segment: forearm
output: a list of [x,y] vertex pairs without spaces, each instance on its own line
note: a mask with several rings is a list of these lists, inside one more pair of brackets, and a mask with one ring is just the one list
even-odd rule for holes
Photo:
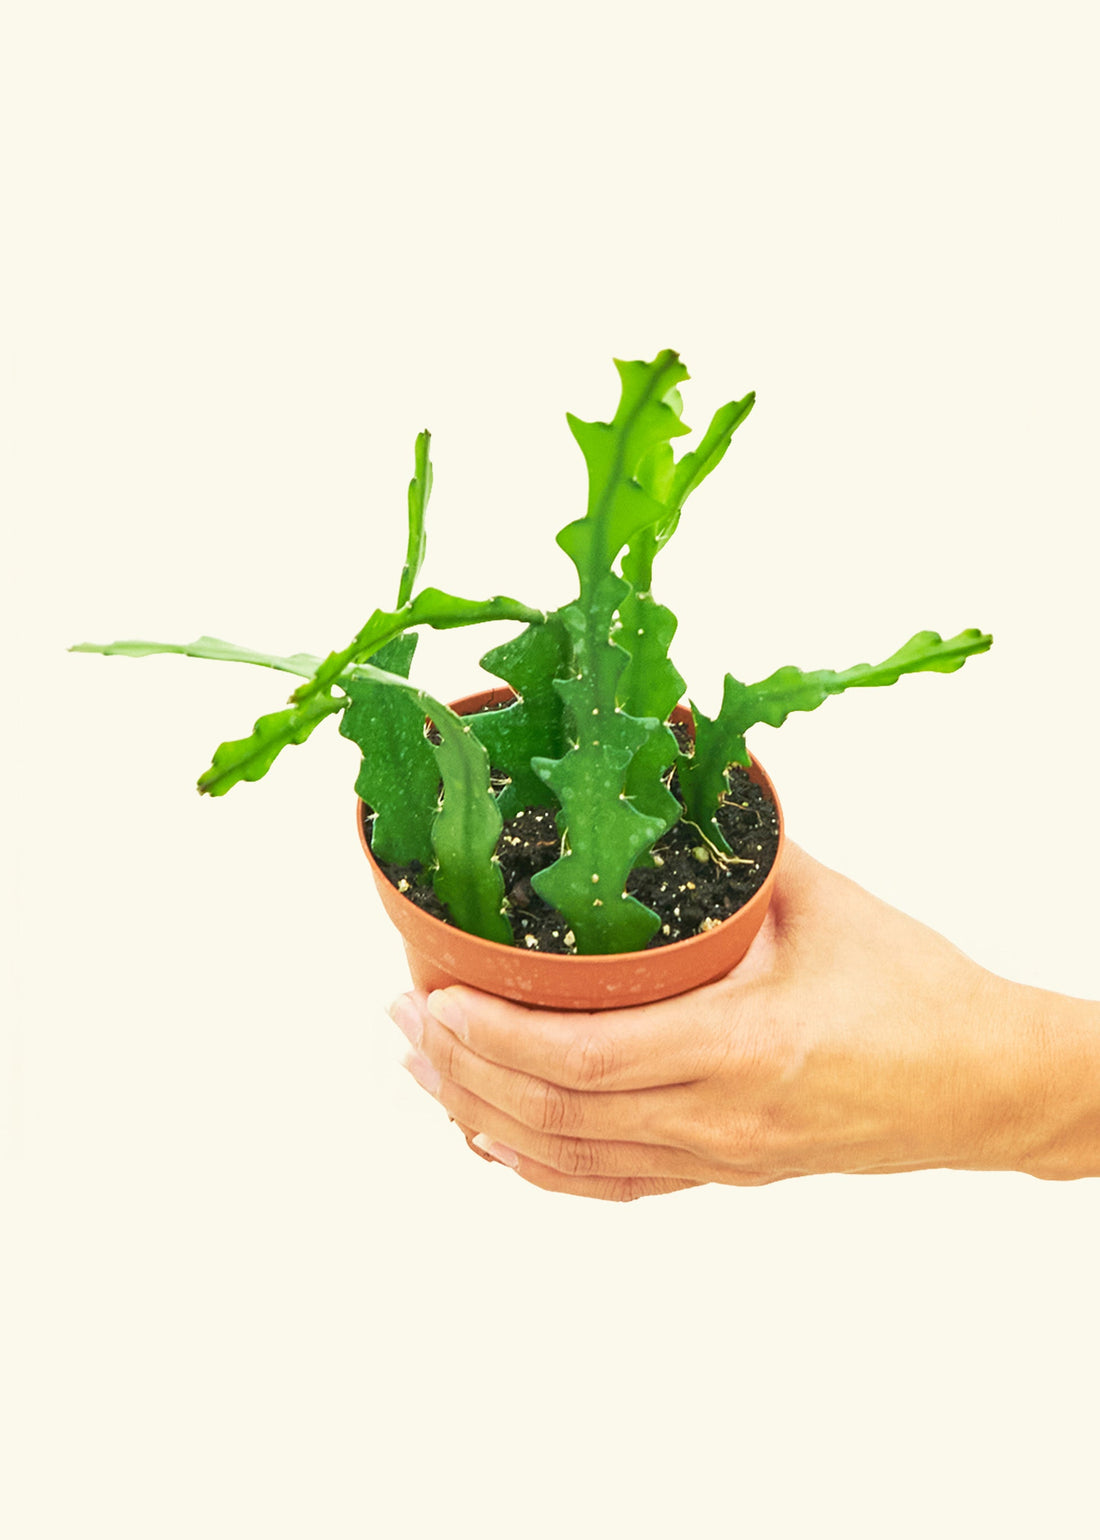
[[1035,1050],[1028,1091],[1029,1114],[1024,1122],[1015,1169],[1048,1180],[1065,1180],[1100,1175],[1100,1004],[1020,985],[1007,984],[1009,1006]]

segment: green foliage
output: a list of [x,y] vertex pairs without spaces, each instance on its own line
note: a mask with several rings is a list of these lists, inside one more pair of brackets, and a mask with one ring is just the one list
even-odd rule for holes
[[[503,823],[491,789],[488,754],[464,721],[440,701],[400,676],[364,664],[346,683],[350,704],[348,735],[373,733],[372,724],[363,717],[350,716],[363,689],[384,689],[401,694],[412,703],[420,729],[420,739],[436,763],[430,791],[432,816],[430,828],[431,853],[434,858],[433,886],[457,925],[468,932],[509,945],[513,936],[503,913],[504,883],[494,854]],[[389,768],[390,785],[395,797],[408,792],[399,761]],[[423,734],[423,723],[428,716],[441,738],[434,747]],[[442,806],[436,802],[439,780],[443,785]],[[392,801],[386,792],[387,811],[393,815]],[[355,738],[361,749],[365,748],[362,737]]]
[[[619,622],[612,635],[629,656],[619,682],[618,699],[622,709],[633,716],[656,719],[662,725],[642,744],[628,767],[624,791],[636,810],[662,822],[662,836],[678,821],[681,807],[663,778],[677,756],[678,745],[670,729],[664,724],[685,691],[685,682],[667,655],[679,623],[671,610],[655,601],[651,592],[653,563],[662,529],[669,520],[666,512],[660,521],[637,532],[622,560],[621,569],[629,588],[619,604]],[[637,472],[642,486],[667,511],[675,466],[670,443],[665,443],[643,461]]]
[[437,754],[443,785],[443,802],[433,825],[432,838],[437,864],[434,882],[436,892],[460,929],[506,945],[512,942],[512,930],[502,911],[505,894],[503,879],[495,854],[502,827],[502,817],[490,788],[489,756],[468,725],[446,707],[426,699],[433,724],[442,736]]
[[[406,865],[418,860],[428,870],[433,864],[432,826],[435,816],[439,770],[433,749],[425,735],[425,715],[416,697],[364,676],[353,676],[344,684],[349,703],[340,723],[340,733],[357,744],[362,756],[355,792],[376,813],[370,837],[373,851],[380,860]],[[406,679],[418,638],[408,634],[388,644],[375,656],[377,668]]]
[[512,687],[518,697],[510,706],[479,714],[473,729],[489,753],[492,765],[510,778],[497,799],[505,821],[527,807],[557,807],[557,799],[531,766],[536,756],[559,756],[567,750],[563,702],[555,686],[569,658],[569,644],[564,624],[557,615],[550,615],[545,624],[528,627],[515,638],[483,655],[480,666]]
[[574,676],[554,682],[566,706],[571,746],[562,758],[538,757],[534,767],[560,799],[565,845],[563,857],[534,878],[535,891],[566,915],[581,953],[641,949],[659,926],[658,916],[624,891],[631,868],[667,827],[664,819],[638,809],[625,795],[626,776],[637,751],[663,729],[660,719],[623,712],[617,704],[618,688],[630,656],[610,637],[615,612],[630,592],[630,584],[611,569],[622,548],[645,529],[666,519],[666,510],[635,478],[640,461],[687,430],[680,418],[677,385],[687,374],[675,353],[665,352],[651,363],[616,363],[623,387],[619,407],[611,424],[567,419],[588,466],[589,494],[585,517],[563,528],[557,541],[574,563],[581,588],[577,600],[561,613],[573,651]]
[[778,728],[792,711],[813,711],[830,696],[857,687],[890,686],[904,674],[928,671],[951,673],[962,667],[968,657],[989,650],[993,637],[971,628],[946,641],[933,631],[919,632],[880,665],[859,664],[839,673],[827,669],[808,673],[788,665],[754,685],[746,686],[727,673],[719,716],[710,720],[693,705],[695,728],[695,753],[680,758],[679,774],[686,818],[698,825],[719,849],[728,849],[713,820],[722,794],[727,789],[726,770],[731,763],[749,765],[744,733],[760,722]]
[[[620,682],[619,699],[622,708],[633,715],[655,717],[664,724],[684,693],[686,683],[667,655],[678,625],[673,611],[655,601],[651,591],[653,561],[677,527],[684,502],[722,459],[736,430],[750,413],[756,397],[751,393],[718,409],[697,450],[686,452],[677,463],[670,443],[659,443],[641,462],[636,473],[641,486],[665,510],[661,519],[637,532],[622,560],[622,572],[630,587],[619,608],[620,626],[616,637],[631,656]],[[669,727],[660,728],[636,753],[627,772],[626,794],[637,810],[664,821],[663,835],[680,817],[681,807],[663,778],[678,756],[678,745]]]
[[406,559],[401,573],[397,604],[399,610],[408,603],[424,559],[426,547],[426,512],[433,482],[433,470],[429,454],[431,434],[425,430],[417,436],[415,448],[415,471],[408,490],[408,531]]
[[[435,816],[439,773],[436,757],[426,737],[424,713],[416,698],[404,691],[393,689],[359,673],[345,686],[349,703],[340,724],[340,733],[357,744],[362,755],[356,793],[375,813],[371,831],[371,847],[378,859],[406,866],[417,860],[427,870],[433,866],[432,826]],[[424,559],[426,544],[426,513],[433,479],[429,432],[419,433],[415,447],[415,471],[408,490],[408,530],[406,559],[399,580],[397,612],[408,606]],[[404,632],[373,653],[373,667],[407,679],[419,638],[414,632]]]
[[320,664],[320,660],[312,655],[298,654],[286,657],[252,651],[214,637],[202,636],[192,643],[176,644],[121,640],[108,644],[81,643],[69,648],[70,652],[84,652],[140,658],[160,654],[176,654],[193,658],[248,663],[311,678]]
[[[753,686],[726,675],[721,710],[713,720],[696,710],[696,748],[682,755],[667,723],[686,686],[669,654],[679,623],[653,593],[653,563],[677,528],[688,497],[720,463],[755,402],[751,392],[719,408],[696,448],[676,456],[674,441],[687,434],[679,388],[688,375],[676,353],[665,350],[654,361],[615,362],[622,392],[610,423],[566,419],[587,463],[588,497],[584,516],[566,525],[556,538],[577,571],[576,599],[550,614],[503,595],[473,601],[430,587],[415,591],[426,550],[426,516],[433,483],[429,432],[418,434],[408,495],[406,551],[394,609],[376,609],[348,645],[325,656],[267,654],[206,636],[186,645],[123,641],[71,649],[134,657],[171,653],[282,670],[301,677],[287,708],[259,718],[248,737],[220,744],[198,787],[212,796],[264,775],[284,746],[303,743],[325,717],[341,713],[340,733],[356,744],[362,756],[355,790],[373,808],[372,847],[379,858],[403,865],[420,862],[456,925],[505,945],[512,940],[496,851],[504,820],[531,805],[556,809],[562,856],[533,879],[538,894],[562,913],[582,954],[644,948],[660,922],[628,892],[632,869],[653,860],[652,848],[682,816],[720,851],[725,843],[715,821],[732,763],[748,763],[745,734],[757,722],[779,726],[793,710],[808,711],[845,689],[893,684],[904,672],[952,672],[992,641],[975,629],[945,641],[935,632],[920,632],[882,664],[808,673],[786,666]],[[483,668],[512,687],[513,704],[465,722],[408,678],[421,625],[444,630],[496,620],[519,622],[525,629],[483,655]],[[490,766],[508,778],[498,797],[492,792]],[[425,735],[428,717],[437,730],[438,744]],[[680,797],[670,788],[675,765]]]
[[283,748],[304,743],[323,719],[344,708],[344,700],[325,695],[313,698],[302,706],[293,706],[258,719],[249,737],[222,743],[215,752],[211,765],[198,779],[198,791],[213,796],[223,795],[241,781],[255,781],[262,778]]
[[293,692],[292,702],[303,702],[329,688],[348,667],[365,662],[383,646],[413,626],[426,625],[435,629],[451,629],[496,620],[512,620],[527,623],[541,623],[545,618],[544,613],[502,595],[479,601],[456,597],[435,588],[425,588],[415,597],[393,611],[376,610],[346,648],[327,657],[308,681]]

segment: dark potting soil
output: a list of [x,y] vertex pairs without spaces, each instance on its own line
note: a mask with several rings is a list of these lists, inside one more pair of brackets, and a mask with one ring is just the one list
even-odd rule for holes
[[[729,769],[730,793],[721,800],[717,822],[733,853],[733,859],[716,857],[695,827],[681,821],[653,848],[658,864],[633,870],[626,891],[658,914],[662,924],[647,946],[652,948],[683,940],[720,923],[741,908],[763,883],[775,859],[778,843],[778,819],[773,802],[738,765]],[[497,852],[507,894],[506,910],[518,945],[548,953],[575,953],[572,933],[561,915],[534,892],[531,878],[558,858],[561,843],[553,810],[528,808],[504,824]],[[379,862],[383,874],[418,907],[446,923],[451,923],[419,862],[406,866]],[[675,772],[670,787],[677,793]]]

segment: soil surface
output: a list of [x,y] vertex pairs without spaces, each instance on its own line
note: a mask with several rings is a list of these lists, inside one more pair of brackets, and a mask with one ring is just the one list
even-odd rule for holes
[[[735,859],[716,857],[694,826],[680,822],[653,849],[658,864],[633,870],[626,891],[660,915],[661,927],[649,943],[649,949],[683,940],[728,919],[759,889],[774,861],[778,845],[778,820],[774,804],[738,765],[729,769],[730,790],[719,809],[717,821]],[[562,916],[534,892],[530,878],[560,856],[560,838],[553,810],[529,808],[505,823],[497,850],[506,890],[508,915],[518,945],[549,953],[575,953],[573,936]],[[406,866],[379,862],[383,874],[418,907],[446,923],[451,923],[419,862]],[[679,792],[675,772],[670,780],[673,793]]]

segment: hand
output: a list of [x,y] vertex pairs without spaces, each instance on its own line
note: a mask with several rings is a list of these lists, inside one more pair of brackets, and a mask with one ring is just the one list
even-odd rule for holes
[[[1035,999],[1061,999],[1008,984],[985,971],[936,933],[892,908],[788,843],[769,916],[744,961],[718,983],[654,1004],[586,1014],[532,1010],[462,986],[401,997],[390,1010],[417,1051],[407,1065],[483,1151],[544,1189],[618,1201],[713,1182],[751,1187],[813,1172],[885,1173],[947,1166],[970,1169],[1035,1169],[1055,1143],[1060,1083]],[[1100,1040],[1095,1015],[1076,1025],[1079,1074],[1082,1031],[1091,1054]]]

